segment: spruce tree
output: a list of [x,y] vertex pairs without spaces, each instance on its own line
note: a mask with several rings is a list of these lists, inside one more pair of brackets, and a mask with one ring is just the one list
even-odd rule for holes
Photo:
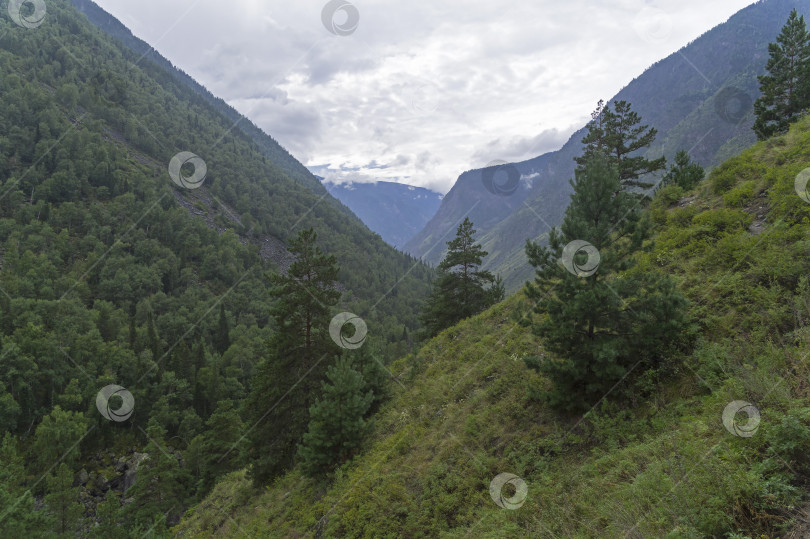
[[278,299],[271,313],[278,329],[270,339],[267,356],[257,367],[252,390],[245,402],[246,425],[250,425],[248,457],[250,461],[250,472],[255,485],[261,485],[284,472],[293,464],[297,446],[307,428],[309,413],[327,365],[326,356],[334,352],[334,344],[329,336],[330,309],[341,296],[334,286],[339,269],[334,256],[324,254],[316,244],[317,235],[312,228],[301,232],[290,242],[288,249],[296,257],[285,275],[271,273],[266,276],[273,285],[271,293]]
[[147,458],[142,461],[138,468],[137,477],[134,484],[127,492],[127,497],[133,499],[132,503],[125,506],[125,512],[136,524],[148,526],[170,513],[179,514],[183,511],[189,498],[190,476],[166,442],[166,430],[153,418],[149,421],[146,432],[149,442],[146,448]]
[[660,186],[665,186],[671,184],[677,185],[685,191],[691,190],[705,177],[705,170],[698,163],[692,162],[688,154],[685,150],[681,150],[676,154],[674,165],[671,165],[669,170],[662,180]]
[[468,217],[458,227],[455,239],[448,242],[448,252],[438,267],[438,276],[431,293],[426,302],[424,310],[420,317],[427,337],[433,337],[442,330],[455,324],[461,320],[476,314],[503,299],[504,289],[501,279],[494,276],[491,272],[479,269],[483,259],[488,253],[475,242],[473,224]]
[[0,442],[0,537],[26,537],[45,536],[51,520],[43,511],[35,510],[35,502],[34,495],[27,487],[24,460],[17,448],[15,440],[11,433],[6,432]]
[[804,18],[794,8],[775,43],[769,43],[769,59],[766,65],[767,75],[758,76],[762,96],[753,104],[756,117],[753,129],[760,141],[776,134],[786,132],[790,123],[795,120],[810,103],[810,34],[807,30]]
[[299,448],[303,471],[310,476],[316,476],[326,473],[335,465],[345,461],[355,453],[373,426],[373,422],[365,418],[374,400],[373,392],[367,386],[362,374],[353,368],[350,357],[344,356],[328,369],[327,376],[328,382],[323,383],[321,396],[310,409],[310,417],[309,428]]
[[615,101],[613,110],[601,100],[588,125],[588,132],[582,141],[585,146],[583,155],[574,159],[581,167],[597,154],[605,155],[616,168],[621,188],[626,189],[632,188],[649,189],[654,183],[640,180],[641,176],[663,170],[667,160],[663,157],[651,160],[638,154],[653,143],[657,134],[657,130],[646,125],[641,125],[641,118],[626,101]]
[[[634,372],[639,373],[662,362],[669,346],[684,325],[685,301],[669,279],[652,273],[633,273],[634,255],[647,245],[651,234],[650,222],[637,206],[635,198],[623,188],[615,160],[594,152],[576,171],[573,194],[560,229],[551,229],[548,247],[527,241],[526,250],[530,262],[536,269],[535,283],[527,283],[527,296],[536,302],[535,310],[541,317],[533,328],[551,356],[541,361],[527,361],[527,365],[541,371],[553,382],[553,389],[544,395],[553,407],[570,412],[586,410],[595,404],[640,362]],[[579,277],[571,268],[593,266],[596,252],[565,253],[564,248],[574,240],[585,240],[598,250],[599,264],[589,277]],[[560,263],[564,254],[572,259],[565,266]],[[630,380],[622,388],[633,387]]]
[[194,457],[192,465],[199,470],[199,478],[197,484],[197,496],[201,498],[210,491],[219,477],[240,467],[242,463],[243,451],[243,443],[242,434],[244,430],[244,426],[231,400],[227,399],[218,402],[217,408],[206,423],[206,428],[203,434],[196,437],[192,442]]
[[110,489],[106,494],[105,499],[96,506],[95,514],[98,524],[90,529],[91,537],[102,539],[106,539],[110,537],[114,537],[116,533],[120,533],[121,526],[120,517],[122,513],[122,508],[120,499],[114,490]]
[[48,476],[46,480],[47,486],[47,493],[44,500],[53,519],[55,532],[60,536],[74,536],[82,523],[81,519],[84,508],[79,502],[79,487],[73,487],[73,474],[70,469],[65,463],[61,463],[52,475]]
[[192,357],[192,353],[185,341],[182,338],[179,343],[175,346],[172,356],[172,368],[179,378],[186,380],[191,388],[195,388],[195,375],[196,369]]
[[230,330],[225,311],[224,305],[220,303],[220,312],[215,341],[215,348],[220,354],[224,354],[230,345],[230,341],[229,332]]
[[[154,322],[151,306],[147,312],[147,337],[148,347],[152,354],[152,359],[155,363],[162,359],[162,348],[160,340],[157,333],[157,329]],[[158,365],[161,370],[163,369],[163,360]]]
[[193,370],[194,374],[193,379],[194,384],[193,399],[193,405],[198,415],[203,418],[207,418],[209,414],[206,397],[206,388],[202,381],[200,376],[202,369],[207,368],[207,352],[204,340],[200,335],[194,346],[191,355],[191,360],[193,364]]

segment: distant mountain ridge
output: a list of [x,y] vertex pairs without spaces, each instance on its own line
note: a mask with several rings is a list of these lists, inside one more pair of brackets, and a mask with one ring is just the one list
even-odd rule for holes
[[439,208],[442,198],[441,194],[424,188],[391,182],[381,181],[369,183],[346,183],[340,184],[324,181],[324,185],[329,193],[349,208],[373,231],[379,234],[388,244],[401,249],[411,237],[423,228]]
[[[810,12],[810,0],[764,0],[745,8],[683,48],[653,65],[608,101],[628,100],[647,124],[658,129],[658,137],[648,156],[664,155],[670,160],[679,149],[687,149],[693,159],[710,168],[737,154],[756,140],[751,128],[754,117],[751,105],[759,94],[757,75],[764,73],[768,43],[773,41],[794,7],[804,14]],[[502,275],[509,290],[515,290],[534,274],[523,253],[526,239],[543,240],[550,227],[560,223],[571,191],[568,181],[573,175],[575,165],[573,158],[582,152],[581,140],[586,131],[583,127],[559,150],[501,168],[523,178],[533,176],[533,181],[512,191],[494,194],[485,188],[482,175],[492,171],[479,169],[462,173],[433,218],[405,247],[406,251],[434,265],[443,257],[445,247],[441,239],[466,216],[471,218],[479,231],[478,239],[489,254],[483,266]]]

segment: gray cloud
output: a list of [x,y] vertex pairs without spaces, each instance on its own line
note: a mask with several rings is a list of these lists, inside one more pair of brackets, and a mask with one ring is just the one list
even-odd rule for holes
[[510,162],[529,158],[559,148],[574,129],[583,125],[598,99],[610,97],[654,62],[675,51],[754,0],[658,0],[619,0],[609,3],[584,0],[525,2],[502,0],[475,3],[459,0],[417,3],[385,0],[369,3],[354,0],[361,17],[356,32],[339,37],[326,30],[320,19],[325,0],[268,3],[264,0],[232,0],[226,4],[193,0],[140,0],[136,2],[96,1],[162,54],[267,131],[308,167],[327,166],[333,176],[404,182],[446,192],[461,172],[499,158]]
[[511,162],[519,162],[558,149],[569,139],[571,135],[585,123],[584,117],[581,122],[562,130],[555,128],[547,129],[532,137],[511,136],[507,139],[501,137],[491,140],[473,153],[473,160],[484,164],[496,159]]

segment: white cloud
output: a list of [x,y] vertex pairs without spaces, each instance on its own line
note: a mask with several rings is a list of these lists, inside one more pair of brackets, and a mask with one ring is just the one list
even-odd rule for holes
[[539,177],[541,173],[537,172],[533,172],[533,173],[526,175],[521,175],[520,180],[524,182],[525,183],[527,188],[531,189],[534,179]]
[[355,33],[342,37],[330,34],[321,23],[322,0],[268,3],[262,0],[232,0],[226,3],[196,0],[96,0],[102,6],[173,62],[257,123],[307,166],[327,165],[334,176],[406,182],[446,192],[461,172],[497,159],[516,162],[558,148],[575,129],[584,125],[599,98],[608,98],[654,63],[723,21],[753,0],[669,0],[665,1],[623,0],[607,3],[588,0],[521,2],[502,0],[475,3],[458,0],[419,3],[385,0],[354,1],[361,18]]

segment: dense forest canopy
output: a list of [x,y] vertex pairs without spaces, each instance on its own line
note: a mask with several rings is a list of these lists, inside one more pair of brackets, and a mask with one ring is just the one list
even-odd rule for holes
[[[268,270],[284,272],[294,258],[282,247],[303,229],[317,230],[318,246],[340,263],[333,288],[339,298],[331,310],[356,312],[368,326],[369,342],[380,364],[403,354],[412,345],[403,335],[418,330],[418,307],[426,295],[432,269],[389,247],[304,173],[289,177],[290,163],[277,165],[268,151],[275,143],[252,130],[247,134],[213,103],[168,71],[97,30],[66,0],[53,0],[37,24],[25,23],[35,14],[22,5],[22,23],[0,17],[0,291],[0,425],[6,436],[0,461],[11,471],[0,477],[0,500],[16,500],[0,510],[0,530],[5,537],[17,530],[44,534],[88,529],[94,522],[144,531],[162,518],[172,521],[221,474],[242,465],[240,452],[229,452],[245,435],[239,412],[277,325],[270,315],[277,300],[265,275]],[[48,508],[30,516],[35,497]],[[132,503],[121,506],[123,490]]]

